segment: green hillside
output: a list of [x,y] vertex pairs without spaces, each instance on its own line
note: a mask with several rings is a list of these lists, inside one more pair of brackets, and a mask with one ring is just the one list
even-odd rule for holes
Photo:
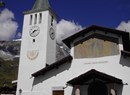
[[17,58],[12,61],[11,60],[9,61],[5,61],[1,59],[0,60],[0,93],[5,93],[6,92],[7,93],[15,89],[16,88],[16,84],[12,84],[12,81],[17,80],[18,66],[19,59]]

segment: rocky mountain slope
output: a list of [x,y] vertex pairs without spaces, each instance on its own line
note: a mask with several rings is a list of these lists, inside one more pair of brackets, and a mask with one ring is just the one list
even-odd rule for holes
[[18,69],[19,58],[20,50],[20,46],[21,42],[19,41],[0,41],[0,93],[6,93],[11,91],[16,88],[16,84],[12,84],[12,81],[17,79]]
[[8,60],[12,60],[17,57],[19,57],[20,51],[20,47],[21,41],[0,41],[0,58],[6,61]]

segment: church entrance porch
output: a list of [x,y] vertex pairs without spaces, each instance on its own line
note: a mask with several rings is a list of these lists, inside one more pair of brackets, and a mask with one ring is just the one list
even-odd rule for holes
[[[123,85],[122,80],[109,75],[98,71],[93,69],[89,71],[67,82],[69,85],[73,86],[73,90],[72,95],[123,95],[121,94],[122,92],[122,87]],[[114,92],[114,94],[110,91],[113,90]]]
[[98,81],[94,81],[96,82],[92,82],[88,87],[88,95],[108,95],[108,89],[106,85],[107,84],[102,83],[104,82]]

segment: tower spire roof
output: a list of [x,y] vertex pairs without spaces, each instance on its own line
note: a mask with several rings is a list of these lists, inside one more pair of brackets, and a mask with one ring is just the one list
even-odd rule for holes
[[42,11],[46,10],[50,8],[50,4],[49,4],[48,0],[36,0],[34,5],[32,9],[33,10],[35,11],[36,9],[37,11],[40,10],[41,11],[42,9]]
[[32,9],[28,11],[24,12],[25,13],[30,13],[42,11],[49,10],[51,9],[52,10],[48,1],[49,0],[36,0],[34,5]]

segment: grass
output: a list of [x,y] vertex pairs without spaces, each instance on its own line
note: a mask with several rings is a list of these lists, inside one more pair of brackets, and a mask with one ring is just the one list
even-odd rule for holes
[[17,85],[16,84],[12,84],[13,79],[14,80],[17,80],[18,69],[18,65],[19,61],[20,60],[16,59],[12,61],[5,61],[1,59],[0,58],[0,93],[2,90],[1,89],[6,88],[11,89],[15,88],[13,87]]

